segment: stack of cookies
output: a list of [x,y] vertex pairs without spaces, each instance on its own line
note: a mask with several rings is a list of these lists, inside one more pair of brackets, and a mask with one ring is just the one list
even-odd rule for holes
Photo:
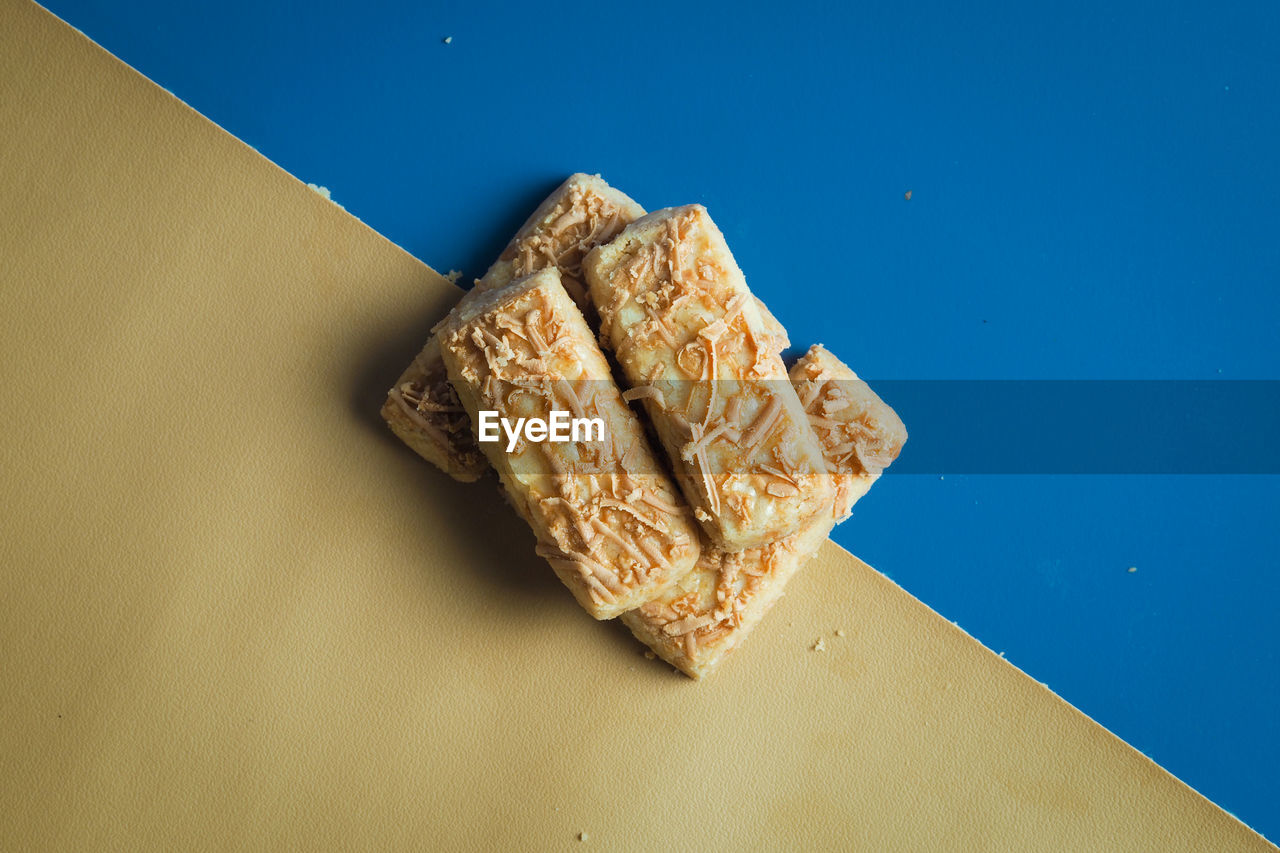
[[[390,392],[382,411],[390,427],[416,452],[457,480],[470,483],[495,469],[511,503],[538,537],[537,550],[588,612],[597,619],[619,618],[655,653],[695,679],[711,674],[780,596],[788,579],[816,550],[900,451],[907,434],[900,419],[842,361],[815,345],[787,371],[781,352],[790,345],[785,330],[750,290],[719,229],[700,204],[648,213],[597,176],[574,174],[540,205],[492,266],[442,323]],[[481,411],[511,419],[546,419],[557,412],[603,424],[603,434],[570,442],[477,441]]]

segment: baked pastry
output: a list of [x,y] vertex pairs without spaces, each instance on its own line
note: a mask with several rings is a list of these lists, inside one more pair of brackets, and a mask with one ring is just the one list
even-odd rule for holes
[[730,652],[738,646],[784,592],[787,581],[806,563],[826,540],[833,525],[832,517],[826,515],[813,519],[803,531],[761,548],[730,554],[706,542],[695,568],[670,589],[638,608],[622,615],[621,621],[658,656],[694,679],[703,679],[715,671]]
[[722,235],[701,204],[658,211],[636,220],[611,242],[592,250],[582,266],[601,321],[601,337],[613,350],[630,386],[624,398],[641,399],[693,511],[713,544],[729,552],[761,547],[795,533],[830,506],[831,487],[818,443],[788,377],[775,342]]
[[651,452],[637,417],[624,401],[592,331],[562,285],[559,271],[553,266],[479,296],[456,308],[440,327],[441,352],[449,378],[473,424],[482,428],[492,416],[506,419],[505,432],[516,419],[551,421],[553,412],[572,412],[575,418],[600,421],[599,440],[558,443],[536,440],[531,431],[479,445],[501,480],[516,510],[531,526],[538,540],[537,549],[583,606],[597,619],[609,619],[656,597],[693,567],[700,553],[697,528],[676,489]]
[[645,214],[644,209],[628,196],[612,187],[599,176],[575,173],[540,204],[520,228],[507,246],[481,279],[477,280],[472,293],[479,294],[505,286],[515,279],[552,266],[559,270],[563,287],[581,308],[588,306],[588,296],[581,272],[582,260],[590,250],[613,239],[626,225]]
[[[593,316],[581,271],[581,261],[588,250],[613,238],[626,225],[644,214],[644,209],[596,175],[573,174],[537,207],[488,271],[463,298],[468,299],[508,284],[514,279],[554,264],[560,272],[563,285],[588,316]],[[439,351],[439,342],[433,330],[432,337],[390,390],[381,412],[393,432],[416,452],[458,481],[469,482],[479,479],[489,467],[473,438],[466,418],[447,379]],[[789,345],[785,330],[764,305],[757,301],[772,350],[779,353]]]
[[863,380],[821,344],[812,346],[791,368],[789,375],[822,447],[824,459],[835,489],[834,504],[837,524],[847,518],[855,502],[864,495],[883,470],[897,458],[908,437],[905,426],[895,411],[881,400]]
[[[545,199],[522,226],[489,270],[462,299],[470,300],[510,283],[514,279],[553,265],[562,273],[562,282],[580,305],[585,305],[585,288],[580,282],[580,264],[585,253],[599,243],[612,239],[624,226],[645,212],[639,205],[595,175],[574,174]],[[381,412],[393,432],[423,457],[455,479],[466,482],[479,479],[489,467],[473,438],[469,423],[447,379],[435,329],[431,338],[390,390]]]
[[907,435],[899,417],[847,367],[826,349],[816,345],[792,368],[791,377],[811,418],[818,419],[828,471],[838,485],[828,511],[811,520],[800,533],[758,549],[731,554],[705,544],[694,570],[654,600],[622,616],[623,623],[662,658],[695,679],[706,677],[735,649],[783,593],[787,581],[822,545],[834,525],[847,518],[854,502],[863,495],[898,454]]
[[434,333],[424,348],[402,374],[388,394],[381,410],[382,416],[393,432],[413,450],[454,479],[463,482],[477,481],[488,469],[488,464],[475,441],[468,418],[448,380],[441,356],[438,337]]

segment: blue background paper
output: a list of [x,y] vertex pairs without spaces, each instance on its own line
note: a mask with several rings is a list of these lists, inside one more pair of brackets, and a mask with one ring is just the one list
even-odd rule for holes
[[[479,275],[538,200],[571,171],[598,171],[649,209],[699,200],[719,222],[750,282],[802,347],[821,340],[870,379],[1280,379],[1280,8],[1271,3],[997,4],[562,4],[198,3],[49,1],[52,10],[301,179],[326,186],[344,207],[435,268]],[[1280,476],[962,475],[938,473],[885,476],[835,538],[1200,791],[1273,839],[1280,838],[1279,628]],[[1105,430],[1105,417],[1080,411],[1080,431]],[[916,436],[947,424],[909,422]]]

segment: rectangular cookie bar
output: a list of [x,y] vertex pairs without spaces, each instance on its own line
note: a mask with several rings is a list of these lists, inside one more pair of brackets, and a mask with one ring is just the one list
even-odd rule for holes
[[[581,283],[580,264],[585,253],[599,243],[612,239],[624,226],[645,212],[632,199],[608,185],[599,175],[574,174],[545,199],[522,226],[494,264],[462,299],[469,300],[510,283],[513,279],[553,265],[561,271],[563,284],[582,306],[586,290]],[[390,390],[381,412],[394,433],[416,452],[455,479],[466,482],[478,480],[489,468],[471,433],[468,420],[446,378],[437,336],[434,330],[431,339]]]
[[551,266],[559,270],[563,287],[582,309],[588,305],[588,296],[581,272],[582,259],[592,249],[613,239],[626,225],[645,214],[644,209],[628,196],[612,187],[599,176],[575,173],[542,202],[520,228],[499,257],[476,283],[472,293],[479,294],[508,285],[513,280]]
[[835,512],[837,523],[848,517],[853,505],[870,487],[883,471],[896,459],[907,439],[907,431],[897,413],[880,399],[862,379],[819,343],[813,346],[792,367],[789,375],[823,449],[823,455],[835,489]]
[[782,595],[788,579],[811,558],[826,539],[834,523],[828,514],[811,521],[803,531],[761,548],[731,554],[704,542],[702,553],[693,570],[670,589],[643,606],[622,615],[621,620],[638,639],[650,647],[658,656],[696,680],[708,677],[760,621]]
[[611,346],[630,386],[625,398],[642,400],[684,492],[712,542],[729,552],[761,547],[796,532],[830,505],[831,487],[819,447],[759,309],[718,228],[700,204],[658,211],[630,223],[616,239],[591,251],[582,266],[601,319],[601,339]]
[[678,493],[649,448],[637,417],[622,399],[607,362],[576,304],[566,294],[556,267],[550,267],[456,308],[441,328],[441,352],[450,380],[473,423],[481,425],[480,412],[487,411],[514,422],[516,418],[551,420],[552,411],[570,412],[577,418],[599,418],[605,426],[599,440],[556,443],[534,440],[527,432],[508,453],[507,437],[479,444],[521,516],[530,524],[538,540],[538,552],[594,618],[610,619],[658,595],[692,568],[700,553],[697,529]]
[[413,450],[454,479],[463,482],[477,481],[488,469],[488,464],[475,441],[468,418],[447,378],[437,336],[433,334],[430,340],[390,390],[381,410],[381,415],[393,432]]
[[839,484],[830,510],[811,521],[802,532],[762,548],[731,554],[707,545],[693,571],[658,598],[622,616],[622,621],[663,659],[697,680],[712,673],[782,595],[788,579],[819,549],[834,525],[847,518],[854,502],[864,494],[900,451],[907,434],[896,414],[830,352],[816,345],[792,368],[791,377],[812,418],[819,418],[825,458],[831,475]]

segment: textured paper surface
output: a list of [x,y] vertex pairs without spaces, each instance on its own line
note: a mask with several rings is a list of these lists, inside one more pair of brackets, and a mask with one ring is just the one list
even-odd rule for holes
[[[0,374],[2,381],[0,592],[0,846],[24,849],[192,849],[245,847],[579,847],[577,832],[608,848],[810,846],[879,849],[1264,849],[1257,836],[831,543],[754,635],[713,680],[699,685],[646,658],[622,626],[591,621],[534,554],[532,537],[488,483],[463,487],[426,465],[391,436],[376,415],[386,389],[457,294],[451,285],[33,5],[0,0]],[[807,650],[824,633],[828,652]]]

